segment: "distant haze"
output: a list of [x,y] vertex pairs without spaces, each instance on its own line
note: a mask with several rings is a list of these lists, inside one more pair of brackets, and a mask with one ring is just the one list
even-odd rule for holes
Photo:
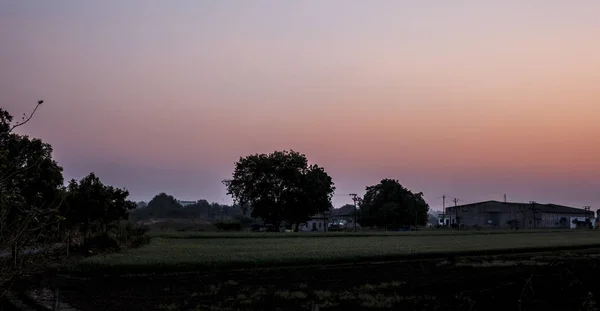
[[[136,200],[148,200],[163,191],[185,200],[198,199],[230,203],[221,180],[230,176],[235,160],[252,153],[291,149],[305,153],[311,162],[324,166],[333,177],[339,194],[364,193],[364,187],[387,177],[394,178],[413,191],[423,191],[432,208],[441,209],[443,194],[461,199],[461,203],[492,199],[501,200],[505,192],[509,201],[533,201],[600,208],[600,1],[474,1],[313,0],[299,1],[255,0],[185,1],[3,1],[0,7],[0,106],[17,116],[30,110],[39,98],[46,102],[34,120],[21,131],[43,139],[55,147],[55,157],[65,169],[66,178],[80,178],[93,170],[105,183],[128,188]],[[336,206],[352,202],[348,195],[335,195]]]

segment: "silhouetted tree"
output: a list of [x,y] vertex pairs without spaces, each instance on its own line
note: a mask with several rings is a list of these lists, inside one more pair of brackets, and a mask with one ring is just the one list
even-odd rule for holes
[[366,192],[363,198],[360,202],[359,223],[363,226],[372,226],[383,227],[401,225],[414,225],[415,221],[419,225],[425,224],[428,220],[429,205],[423,200],[423,193],[414,193],[402,186],[397,180],[389,179],[383,179],[379,184],[366,187]]
[[276,151],[270,154],[256,154],[241,158],[236,162],[232,179],[222,181],[227,186],[227,193],[232,196],[235,202],[246,212],[251,208],[251,216],[262,219],[266,222],[278,227],[284,220],[298,228],[298,224],[308,220],[311,215],[331,210],[331,198],[335,190],[331,177],[318,165],[309,165],[305,155],[292,151]]
[[[3,293],[1,287],[26,268],[38,263],[43,257],[42,250],[46,250],[57,237],[59,218],[58,209],[64,197],[62,169],[52,158],[52,147],[38,139],[14,133],[13,130],[29,122],[43,102],[39,100],[33,111],[28,115],[23,115],[21,122],[13,123],[13,118],[8,111],[0,108],[0,252],[11,248],[12,258],[12,264],[0,263],[0,295]],[[28,256],[27,261],[19,257],[19,251],[26,247],[37,249],[40,256]]]
[[196,203],[183,206],[172,196],[165,193],[160,193],[151,200],[145,208],[138,208],[131,213],[131,220],[138,221],[152,219],[201,219],[207,221],[214,221],[218,219],[238,219],[244,214],[239,206],[232,206],[215,203],[210,203],[205,200],[198,200]]
[[183,218],[182,212],[182,205],[172,196],[165,193],[160,193],[150,200],[147,207],[147,211],[152,218]]
[[120,189],[105,185],[100,180],[94,173],[91,173],[79,181],[71,180],[68,187],[67,203],[63,209],[63,213],[66,225],[70,228],[75,228],[81,231],[86,237],[91,234],[99,233],[102,235],[108,235],[109,226],[117,222],[128,218],[128,212],[136,208],[136,203],[128,200],[129,192],[124,189]]
[[339,215],[349,216],[353,217],[355,210],[355,206],[352,204],[346,204],[342,206],[343,207],[332,209],[331,215],[334,216],[341,216]]

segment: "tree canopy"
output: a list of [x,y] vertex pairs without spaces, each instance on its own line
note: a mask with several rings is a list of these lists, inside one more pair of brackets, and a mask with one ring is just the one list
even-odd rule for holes
[[[24,114],[20,122],[13,122],[13,115],[0,107],[0,251],[12,250],[11,264],[4,263],[5,258],[0,258],[0,297],[13,280],[23,275],[25,271],[41,268],[51,260],[48,255],[53,251],[53,245],[62,242],[66,232],[67,240],[66,247],[68,255],[69,233],[75,229],[93,233],[100,233],[107,237],[108,225],[127,218],[127,212],[135,207],[135,203],[126,200],[129,194],[126,190],[103,185],[93,173],[83,179],[78,183],[73,180],[66,189],[61,168],[52,157],[52,147],[40,139],[18,134],[13,131],[29,122],[44,101],[39,101],[30,114]],[[138,238],[146,231],[140,230],[134,231],[131,225],[128,232],[120,237]],[[36,250],[30,254],[19,256],[24,249]]]
[[[57,209],[63,198],[63,183],[62,168],[52,159],[52,147],[38,139],[14,133],[13,129],[26,123],[31,117],[33,112],[27,119],[24,115],[21,122],[13,124],[13,117],[5,110],[0,107],[0,247],[8,245],[17,245],[25,242],[31,244],[35,243],[37,239],[45,236],[39,233],[58,222]],[[42,102],[41,100],[35,107],[34,113]]]
[[354,216],[355,210],[355,206],[352,204],[346,204],[342,206],[343,207],[333,209],[331,215],[334,216]]
[[383,179],[379,184],[366,187],[366,193],[360,202],[359,223],[363,226],[369,226],[386,227],[390,226],[423,225],[427,223],[429,207],[427,203],[424,201],[422,192],[414,193],[402,186],[397,180],[391,179]]
[[124,220],[128,218],[129,211],[135,209],[137,203],[127,200],[129,193],[126,189],[120,189],[105,185],[100,180],[94,173],[91,173],[79,181],[71,180],[68,186],[68,193],[66,203],[62,208],[66,223],[71,227],[76,227],[83,233],[87,235],[91,230],[100,232],[101,234],[106,235],[108,230],[108,226],[120,220]]
[[239,219],[243,213],[240,207],[220,204],[216,203],[210,203],[205,200],[200,200],[193,204],[183,206],[171,195],[164,193],[160,193],[153,198],[145,207],[143,204],[138,203],[138,207],[131,214],[131,219],[137,221],[152,219],[202,219],[207,221],[224,220]]
[[232,178],[222,182],[227,186],[227,193],[233,197],[234,201],[242,207],[245,213],[251,208],[251,217],[259,218],[277,227],[283,222],[297,225],[309,219],[312,215],[328,211],[332,208],[331,201],[335,188],[331,178],[322,167],[315,164],[309,165],[305,155],[292,151],[278,151],[268,154],[256,154],[241,158],[236,162]]
[[171,217],[175,217],[176,211],[180,210],[182,207],[181,205],[174,197],[163,192],[153,197],[148,203],[146,211],[150,213],[153,217],[154,216],[162,218]]

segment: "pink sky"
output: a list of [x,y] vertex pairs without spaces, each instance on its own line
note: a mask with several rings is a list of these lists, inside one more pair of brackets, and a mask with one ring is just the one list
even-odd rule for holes
[[[600,208],[600,56],[600,2],[596,1],[513,1],[372,1],[332,0],[282,1],[137,1],[64,1],[40,2],[12,1],[0,9],[0,105],[16,115],[28,111],[39,98],[47,103],[25,131],[52,144],[67,178],[80,178],[94,170],[105,182],[130,189],[133,199],[148,199],[162,190],[180,198],[230,202],[220,181],[231,174],[235,160],[250,153],[292,149],[305,153],[311,161],[324,166],[335,180],[339,194],[362,193],[365,187],[389,176],[415,191],[423,191],[432,208],[440,207],[442,193],[469,202],[501,198],[506,192],[510,201],[537,201]],[[335,196],[335,205],[352,202],[346,195]]]

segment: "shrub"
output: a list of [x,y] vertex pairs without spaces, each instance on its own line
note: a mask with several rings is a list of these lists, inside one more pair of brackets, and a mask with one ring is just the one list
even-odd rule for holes
[[218,230],[225,231],[241,231],[242,227],[240,223],[232,223],[218,222],[220,223],[215,223],[215,225]]
[[146,234],[139,236],[135,236],[130,242],[130,247],[132,248],[136,248],[140,247],[149,243],[151,238],[147,235]]
[[247,228],[256,221],[255,220],[255,219],[245,216],[240,216],[235,218],[235,220],[239,222],[242,228]]
[[145,225],[134,225],[130,222],[124,222],[120,223],[116,229],[115,238],[118,242],[120,247],[139,247],[149,242],[149,238],[146,233],[149,231],[149,227]]
[[111,237],[107,235],[99,235],[93,237],[85,242],[82,248],[87,251],[91,251],[92,253],[105,252],[119,251],[121,248],[117,240],[117,239]]

